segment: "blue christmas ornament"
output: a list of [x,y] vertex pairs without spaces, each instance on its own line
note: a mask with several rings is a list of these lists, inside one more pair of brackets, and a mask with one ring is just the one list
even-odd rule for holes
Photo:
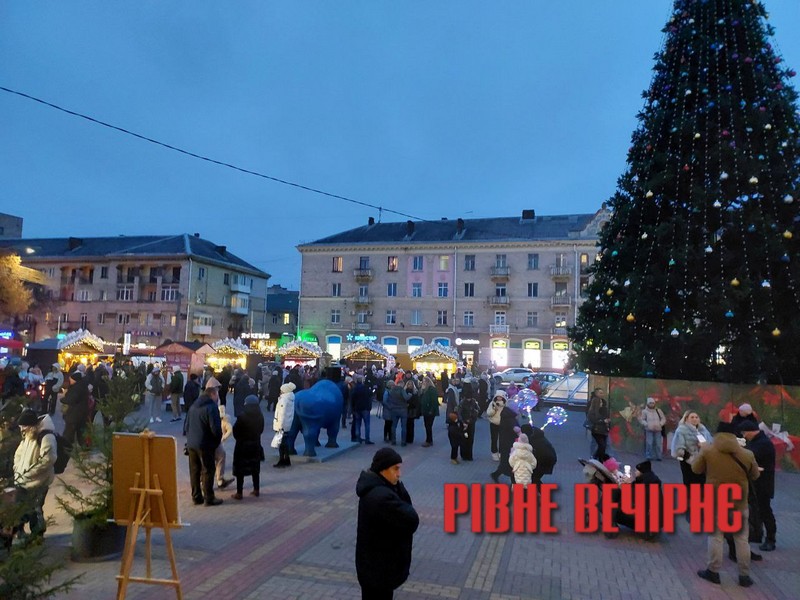
[[728,318],[733,318],[734,314],[731,310],[729,310],[725,313],[725,317]]
[[788,254],[783,254],[785,255],[782,255],[780,260],[785,263],[786,263],[790,262],[790,258]]
[[612,250],[611,256],[614,257],[618,255],[618,251],[614,250],[613,252]]
[[664,309],[664,313],[670,313],[671,311],[670,307],[668,306],[667,305]]

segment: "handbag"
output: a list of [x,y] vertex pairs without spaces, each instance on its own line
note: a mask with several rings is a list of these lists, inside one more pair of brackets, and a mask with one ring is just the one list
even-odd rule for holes
[[284,434],[283,430],[276,432],[276,433],[271,442],[271,447],[277,449],[280,445],[282,441]]

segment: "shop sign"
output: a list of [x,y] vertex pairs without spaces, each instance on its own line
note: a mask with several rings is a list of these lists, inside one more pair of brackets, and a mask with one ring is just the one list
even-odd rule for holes
[[456,338],[455,342],[457,346],[458,345],[478,345],[480,344],[480,340],[476,339],[464,338]]
[[149,337],[161,337],[162,333],[161,331],[134,330],[130,330],[130,335]]
[[12,331],[4,330],[0,330],[0,338],[8,340],[13,339],[13,333]]
[[543,344],[539,341],[531,341],[533,340],[524,342],[524,349],[529,350],[541,350]]
[[508,348],[508,341],[504,339],[494,339],[496,340],[492,340],[491,347],[494,348]]
[[560,351],[565,351],[569,350],[569,346],[568,342],[560,341],[556,341],[552,343],[552,346],[553,350]]
[[270,339],[270,333],[255,333],[243,332],[240,337],[242,339],[263,340]]
[[348,342],[358,342],[377,341],[378,337],[376,335],[372,335],[358,334],[348,333],[345,337]]

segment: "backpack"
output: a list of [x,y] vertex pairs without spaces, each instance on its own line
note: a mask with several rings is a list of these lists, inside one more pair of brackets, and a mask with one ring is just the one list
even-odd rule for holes
[[57,457],[54,466],[54,474],[63,474],[70,458],[70,453],[65,438],[59,434],[51,430],[41,430],[37,436],[37,443],[41,445],[41,441],[45,435],[50,434],[54,435],[56,442]]
[[163,394],[163,384],[160,375],[158,376],[151,376],[151,393],[157,396]]

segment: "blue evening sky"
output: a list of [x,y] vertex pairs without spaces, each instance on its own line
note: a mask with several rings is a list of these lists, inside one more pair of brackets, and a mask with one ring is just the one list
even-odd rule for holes
[[[205,156],[425,219],[511,216],[531,207],[541,214],[594,212],[614,191],[653,65],[672,0],[364,1],[113,2],[4,0],[0,5],[0,84]],[[25,237],[199,233],[272,274],[271,282],[298,289],[301,259],[294,246],[363,224],[379,211],[285,186],[172,152],[0,91],[0,211],[23,216]],[[765,0],[777,35],[772,40],[792,68],[800,69],[800,0]],[[384,212],[383,220],[406,220]]]

